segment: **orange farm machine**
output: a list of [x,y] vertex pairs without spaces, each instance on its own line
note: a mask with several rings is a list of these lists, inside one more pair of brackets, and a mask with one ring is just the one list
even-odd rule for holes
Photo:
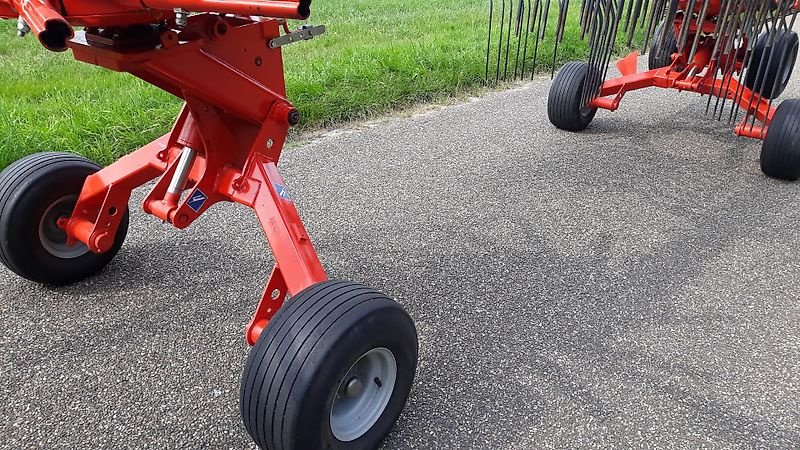
[[[775,178],[792,181],[800,179],[800,99],[775,100],[786,90],[798,55],[798,36],[793,30],[799,6],[797,0],[595,0],[573,1],[573,11],[569,0],[491,0],[486,65],[487,82],[525,78],[534,74],[545,41],[556,48],[552,56],[553,68],[567,29],[579,31],[589,48],[588,61],[566,63],[554,78],[548,98],[548,115],[552,124],[563,130],[582,131],[591,123],[598,109],[617,110],[627,92],[650,87],[692,92],[707,96],[706,113],[732,124],[736,135],[763,140],[760,162],[763,173]],[[620,76],[608,77],[610,59],[622,47],[631,46],[635,40],[649,53],[647,71],[638,71],[639,52],[635,51],[616,63]]]
[[170,132],[104,168],[72,153],[40,152],[16,161],[0,173],[0,261],[18,276],[49,285],[63,285],[80,281],[100,271],[118,252],[128,231],[128,203],[133,189],[154,182],[142,205],[145,212],[180,229],[188,227],[211,206],[220,202],[237,202],[255,211],[277,262],[244,336],[252,347],[241,382],[240,409],[245,428],[254,441],[264,449],[372,448],[378,445],[394,425],[409,395],[417,364],[418,343],[415,325],[401,306],[383,294],[355,283],[328,280],[277,166],[289,128],[300,121],[299,113],[286,98],[281,47],[318,36],[326,30],[320,25],[290,29],[286,20],[308,18],[311,0],[0,0],[0,18],[16,20],[19,35],[32,34],[49,52],[71,51],[77,60],[135,76],[186,101]]

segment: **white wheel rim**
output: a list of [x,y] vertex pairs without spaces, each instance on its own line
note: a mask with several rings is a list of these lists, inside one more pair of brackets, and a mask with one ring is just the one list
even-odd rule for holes
[[372,426],[377,422],[385,410],[393,392],[397,376],[397,362],[392,352],[384,347],[373,349],[362,355],[350,369],[338,385],[330,414],[330,424],[332,433],[339,441],[346,442],[354,441],[367,433]]

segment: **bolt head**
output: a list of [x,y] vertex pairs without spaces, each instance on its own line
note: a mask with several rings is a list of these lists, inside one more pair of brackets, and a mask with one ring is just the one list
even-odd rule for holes
[[362,392],[363,388],[363,382],[358,377],[354,377],[349,380],[345,386],[344,393],[347,397],[356,397]]
[[290,126],[294,126],[300,123],[301,117],[299,112],[297,109],[293,109],[289,112],[288,117],[288,122]]
[[113,245],[114,239],[108,232],[104,231],[93,236],[92,243],[93,250],[95,250],[101,253],[105,252],[111,249]]

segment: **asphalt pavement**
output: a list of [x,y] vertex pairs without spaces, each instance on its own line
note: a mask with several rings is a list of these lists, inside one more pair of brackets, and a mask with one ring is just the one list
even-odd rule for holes
[[[694,94],[649,90],[629,94],[618,113],[599,112],[590,130],[576,135],[554,129],[545,117],[549,79],[543,78],[521,87],[428,112],[334,133],[286,151],[280,167],[330,277],[358,281],[387,293],[404,305],[418,324],[421,361],[410,401],[385,447],[389,449],[607,448],[800,447],[800,196],[800,185],[767,179],[758,168],[759,142],[734,136],[729,125],[704,116],[706,101]],[[61,289],[41,287],[0,270],[0,447],[9,449],[146,448],[252,448],[238,414],[239,378],[248,352],[242,334],[274,263],[254,215],[242,206],[219,205],[188,230],[178,231],[138,211],[144,192],[136,191],[128,239],[115,261],[97,278]],[[799,75],[784,97],[800,97]]]

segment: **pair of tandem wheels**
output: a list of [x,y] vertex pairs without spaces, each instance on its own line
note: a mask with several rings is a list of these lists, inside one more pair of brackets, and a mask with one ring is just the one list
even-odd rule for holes
[[[241,384],[240,409],[245,427],[256,443],[264,449],[374,448],[384,439],[401,413],[411,389],[417,362],[418,347],[416,329],[411,319],[400,305],[376,291],[350,282],[326,281],[307,288],[285,303],[263,331],[248,357]],[[29,280],[50,285],[63,285],[79,281],[100,272],[113,258],[123,243],[128,227],[128,211],[116,211],[124,215],[112,249],[102,254],[92,253],[84,244],[68,245],[66,233],[58,224],[71,215],[86,178],[101,168],[80,156],[63,153],[39,153],[20,159],[0,173],[0,260],[8,269]]]
[[[767,176],[792,182],[800,179],[800,99],[787,99],[778,106],[770,123],[763,141],[760,162],[761,169]],[[768,34],[762,34],[755,43],[753,51],[755,55],[744,79],[743,84],[752,91],[761,92],[762,97],[770,100],[778,97],[788,85],[798,52],[798,35],[792,31],[785,31],[772,38],[773,42],[768,45],[771,39]],[[553,81],[548,98],[548,115],[552,124],[562,130],[578,132],[588,128],[598,109],[583,104],[584,91],[588,83],[601,78],[593,67],[583,62],[570,62],[562,67]],[[664,29],[662,24],[657,29],[649,59],[649,68],[653,70],[668,66],[672,63],[672,54],[678,51],[675,37],[671,34],[663,41],[667,51],[656,48],[656,43],[662,42],[660,35]],[[771,52],[782,57],[770,57]]]

